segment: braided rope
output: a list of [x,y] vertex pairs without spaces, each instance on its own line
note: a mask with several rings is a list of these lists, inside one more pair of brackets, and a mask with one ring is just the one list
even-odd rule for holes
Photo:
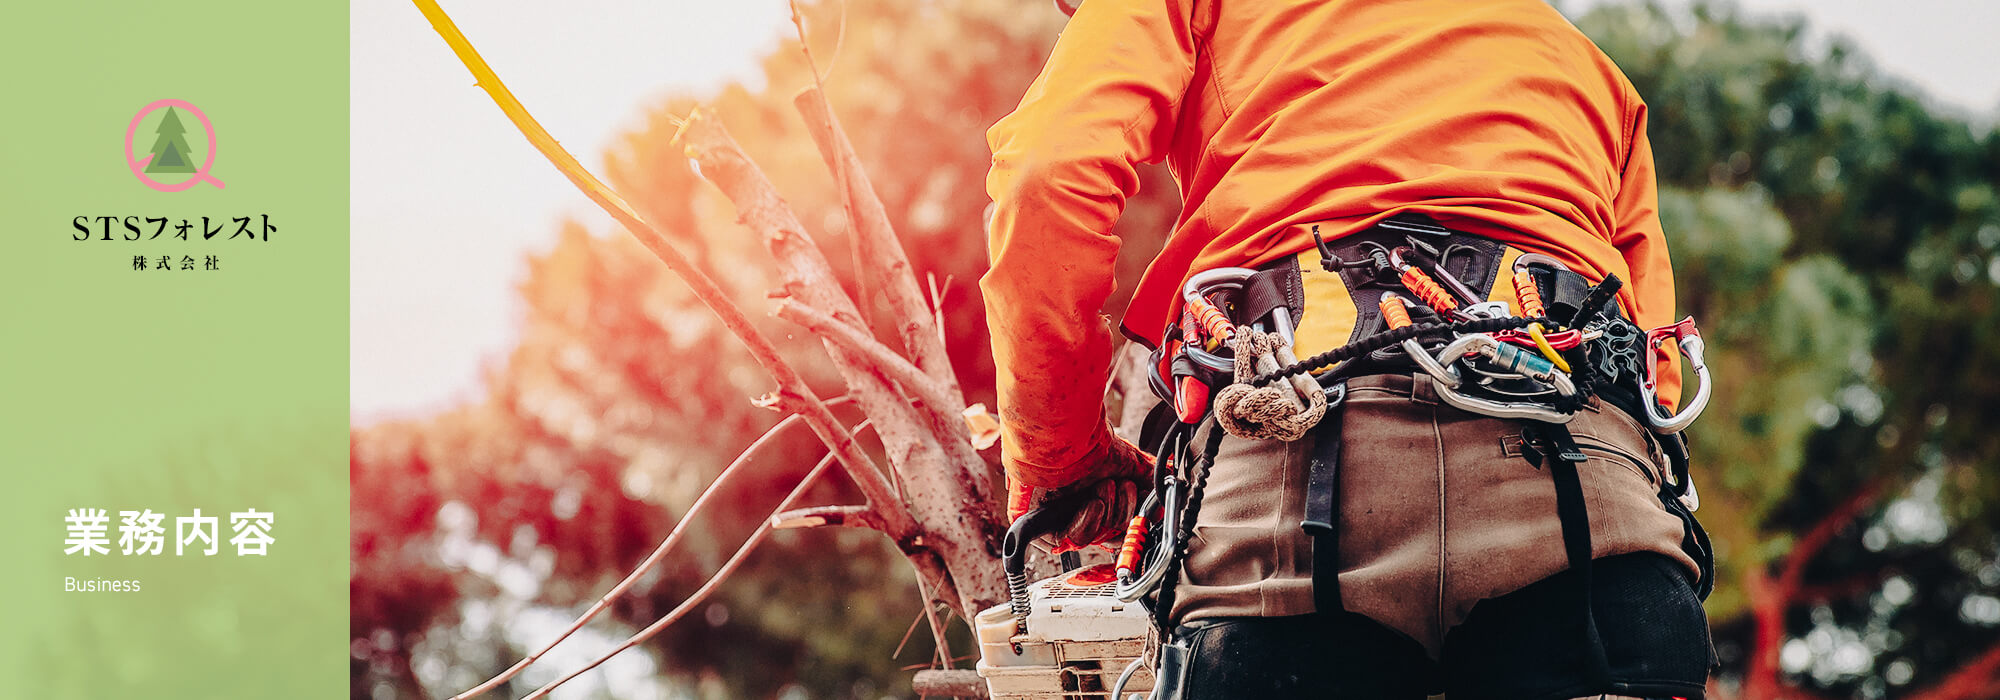
[[1258,386],[1247,383],[1254,376],[1256,359],[1269,356],[1284,342],[1277,333],[1258,333],[1245,326],[1237,329],[1233,344],[1235,381],[1217,393],[1214,404],[1215,417],[1227,434],[1246,439],[1293,441],[1303,437],[1324,415],[1327,409],[1325,395],[1314,386],[1302,396],[1290,385]]

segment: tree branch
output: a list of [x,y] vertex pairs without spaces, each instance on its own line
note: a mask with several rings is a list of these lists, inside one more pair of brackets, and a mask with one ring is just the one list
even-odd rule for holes
[[[867,358],[828,338],[822,339],[857,403],[873,420],[896,469],[910,490],[911,514],[931,541],[929,547],[945,561],[961,595],[956,609],[966,618],[1004,598],[1004,585],[997,567],[992,565],[999,529],[993,500],[978,490],[979,481],[964,476],[983,463],[971,446],[961,417],[941,420],[934,411],[917,411]],[[785,294],[850,326],[858,326],[859,314],[800,222],[759,169],[710,112],[698,109],[687,119],[676,138],[699,164],[701,173],[735,203],[742,222],[759,233],[785,275]]]
[[[666,615],[630,637],[616,647],[583,666],[545,685],[526,696],[524,700],[545,697],[556,688],[601,664],[605,661],[653,637],[705,600],[747,560],[747,555],[768,536],[772,529],[771,523],[766,519],[722,566],[698,589]],[[804,494],[833,461],[833,456],[829,455],[820,460],[783,501],[773,514],[783,511]]]
[[779,512],[771,516],[769,525],[778,530],[826,527],[852,527],[881,530],[881,524],[868,506],[845,505],[841,506],[823,506]]
[[[529,700],[544,697],[563,684],[593,669],[609,659],[650,639],[683,617],[715,592],[719,586],[742,566],[750,552],[765,540],[773,529],[773,520],[801,498],[834,461],[834,456],[830,454],[818,462],[801,480],[772,513],[721,566],[705,583],[667,614],[625,640],[616,647],[583,666],[545,685],[523,698]],[[905,549],[906,556],[915,567],[921,580],[933,577],[946,578],[946,572],[941,561],[920,550]]]
[[[902,246],[864,168],[819,86],[805,88],[794,99],[794,106],[804,119],[827,165],[843,184],[844,208],[853,226],[865,263],[860,274],[874,273],[886,302],[895,315],[896,331],[915,363],[957,397],[958,389],[946,350]],[[940,406],[940,410],[963,410],[963,399],[959,396],[957,407]]]
[[1982,700],[2000,695],[2000,642],[1994,642],[1982,652],[1937,683],[1922,691],[1908,696],[1908,700]]
[[[452,700],[467,700],[485,693],[509,681],[569,637],[630,589],[642,575],[656,565],[680,542],[688,524],[704,511],[722,485],[737,475],[738,471],[782,432],[802,421],[799,415],[791,415],[780,421],[751,443],[705,488],[663,541],[622,580],[602,596],[554,639],[527,655],[500,674],[473,688],[454,696]],[[845,397],[837,397],[829,403],[842,401]]]
[[1779,653],[1785,637],[1785,616],[1801,592],[1805,567],[1839,532],[1873,504],[1884,488],[1887,479],[1877,479],[1864,485],[1815,523],[1795,544],[1775,577],[1759,566],[1749,567],[1745,573],[1745,592],[1750,603],[1753,626],[1751,650],[1744,678],[1743,693],[1744,700],[1766,700],[1777,696],[1779,683]]
[[1879,497],[1885,485],[1885,480],[1879,478],[1865,484],[1819,520],[1804,536],[1800,538],[1788,554],[1778,581],[1787,594],[1794,594],[1800,585],[1805,567],[1837,534],[1857,517]]
[[[900,385],[929,407],[954,405],[945,392],[949,389],[938,384],[914,365],[855,326],[844,323],[821,311],[791,299],[781,301],[775,315],[797,324],[872,361],[875,368]],[[955,414],[962,414],[964,406],[960,404]],[[954,415],[956,419],[962,424],[962,415]]]
[[581,191],[616,220],[690,286],[695,295],[717,315],[726,327],[739,338],[777,383],[781,392],[800,397],[806,410],[799,412],[817,436],[833,450],[842,466],[870,502],[878,505],[886,525],[901,537],[917,537],[918,526],[871,458],[850,440],[837,419],[770,342],[705,272],[691,263],[668,239],[650,226],[618,194],[596,178],[571,155],[532,117],[434,0],[412,0],[477,81],[527,139]]

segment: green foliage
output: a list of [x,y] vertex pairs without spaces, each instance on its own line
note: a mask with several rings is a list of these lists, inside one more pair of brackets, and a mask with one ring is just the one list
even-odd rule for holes
[[[1795,634],[1829,625],[1882,630],[1867,646],[1870,668],[1830,672],[1817,661],[1795,678],[1826,690],[1876,698],[1923,685],[1984,645],[1892,645],[1882,639],[1991,639],[1994,623],[1965,617],[1953,605],[1971,595],[1993,595],[1999,576],[1967,577],[2000,556],[1992,526],[1999,498],[2000,439],[1990,428],[2000,417],[2000,346],[1991,341],[2000,321],[1999,209],[1993,192],[2000,179],[2000,133],[1976,134],[1969,124],[1877,74],[1864,57],[1837,38],[1822,56],[1806,47],[1802,22],[1747,21],[1728,6],[1700,4],[1682,13],[1643,3],[1599,8],[1576,21],[1630,76],[1650,106],[1650,130],[1663,183],[1662,214],[1673,250],[1682,308],[1702,319],[1723,390],[1693,436],[1708,523],[1723,554],[1724,586],[1709,607],[1725,633],[1743,611],[1744,597],[1730,584],[1789,555],[1797,534],[1819,523],[1830,508],[1866,483],[1885,483],[1896,519],[1875,508],[1812,559],[1807,587],[1838,581],[1845,592],[1790,618]],[[1927,605],[1885,605],[1877,582],[1910,581]],[[1939,531],[1921,537],[1886,534],[1934,515]],[[1892,688],[1879,672],[1893,662],[1915,669]]]

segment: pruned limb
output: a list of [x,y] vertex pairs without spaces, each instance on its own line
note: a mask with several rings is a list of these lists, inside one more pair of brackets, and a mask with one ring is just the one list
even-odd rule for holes
[[[956,405],[955,413],[962,414],[964,406],[945,394],[948,388],[940,385],[919,369],[859,328],[842,322],[826,313],[787,298],[780,303],[775,315],[806,328],[816,334],[869,359],[884,374],[929,407]],[[955,418],[961,424],[963,418]]]
[[912,680],[912,691],[922,696],[931,697],[990,698],[985,680],[973,670],[919,670]]
[[771,374],[782,393],[799,397],[804,408],[799,413],[816,435],[832,449],[842,466],[870,502],[878,506],[886,526],[900,538],[918,536],[918,526],[872,459],[850,440],[837,419],[740,308],[705,272],[693,264],[663,235],[649,225],[622,197],[595,177],[570,154],[532,117],[434,0],[412,0],[481,86],[529,141],[581,191],[617,221],[689,285],[694,294],[719,317],[723,324],[749,349],[754,359]]
[[[935,551],[947,564],[960,596],[955,608],[968,619],[980,609],[997,603],[1004,598],[1004,583],[993,561],[999,530],[993,499],[980,489],[980,481],[965,476],[984,464],[968,441],[962,419],[953,410],[948,420],[913,407],[870,359],[830,339],[825,339],[829,354],[849,386],[849,393],[876,423],[891,460],[910,492],[911,512]],[[741,222],[758,233],[784,273],[784,294],[851,326],[859,326],[858,313],[793,211],[717,119],[698,108],[684,123],[677,140],[700,167],[701,175],[719,188],[736,206]]]
[[915,364],[956,395],[959,390],[945,348],[905,252],[865,169],[819,87],[807,87],[794,98],[794,106],[802,116],[829,169],[844,183],[845,207],[852,221],[865,264],[860,274],[874,274],[884,298],[895,315],[896,331]]
[[824,506],[792,510],[774,514],[770,519],[770,526],[778,530],[826,527],[853,527],[880,530],[882,525],[868,506]]

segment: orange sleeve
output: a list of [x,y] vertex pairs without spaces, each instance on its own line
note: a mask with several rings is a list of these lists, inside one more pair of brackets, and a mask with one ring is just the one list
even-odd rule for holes
[[1100,312],[1113,287],[1114,262],[1120,243],[1109,231],[1140,183],[1134,166],[1164,159],[1174,128],[1174,117],[1194,71],[1195,53],[1190,0],[1088,0],[1069,22],[1044,68],[1015,111],[994,125],[986,135],[994,157],[986,188],[995,203],[989,236],[990,268],[981,281],[997,372],[998,401],[1003,425],[1003,456],[1010,480],[1024,486],[1054,488],[1080,480],[1110,444],[1101,402],[1115,351],[1110,325]]
[[[1620,251],[1632,276],[1627,282],[1626,301],[1636,323],[1643,331],[1675,322],[1675,287],[1670,257],[1659,216],[1658,195],[1653,154],[1647,134],[1647,107],[1638,102],[1632,122],[1627,159],[1613,206],[1616,225],[1610,241]],[[1670,405],[1678,405],[1681,383],[1678,357],[1660,363],[1658,395]]]

